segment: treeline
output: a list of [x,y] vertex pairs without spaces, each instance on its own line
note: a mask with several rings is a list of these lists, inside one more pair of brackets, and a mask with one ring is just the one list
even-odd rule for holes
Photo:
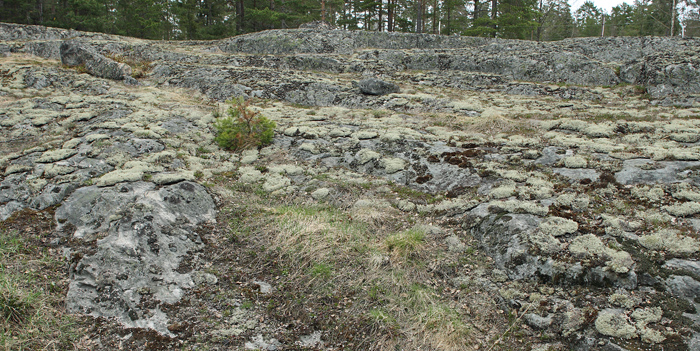
[[700,36],[699,0],[636,0],[633,5],[623,4],[606,13],[589,1],[573,12],[567,0],[236,0],[0,0],[0,22],[33,24],[154,39],[214,39],[268,29],[297,27],[303,23],[315,20],[325,20],[340,28],[351,30],[391,31],[450,34],[550,41],[573,37],[598,36],[667,36],[671,35]]

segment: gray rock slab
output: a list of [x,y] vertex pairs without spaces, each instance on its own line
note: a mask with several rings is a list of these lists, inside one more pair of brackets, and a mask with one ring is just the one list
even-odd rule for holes
[[69,311],[84,313],[96,317],[114,318],[126,327],[152,329],[161,334],[170,336],[167,316],[159,309],[162,303],[173,304],[180,300],[185,290],[195,285],[191,273],[180,273],[178,269],[180,263],[189,252],[199,249],[203,243],[194,230],[200,223],[215,221],[215,205],[212,198],[201,185],[189,182],[182,182],[157,189],[153,183],[138,182],[103,188],[92,186],[76,190],[55,213],[60,227],[65,228],[70,223],[75,230],[74,237],[94,240],[90,234],[101,232],[105,237],[96,241],[95,253],[82,258],[70,271],[71,280],[66,298],[66,305]]
[[684,180],[683,176],[689,173],[688,168],[700,166],[700,162],[696,161],[655,161],[648,159],[632,159],[623,161],[623,169],[615,174],[615,177],[618,182],[625,185],[640,184],[669,183],[679,182]]

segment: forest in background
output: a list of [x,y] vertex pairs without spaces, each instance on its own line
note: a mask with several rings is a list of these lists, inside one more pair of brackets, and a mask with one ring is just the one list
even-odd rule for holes
[[676,36],[693,37],[700,36],[700,0],[637,0],[631,5],[624,3],[615,7],[608,14],[589,0],[573,12],[567,0],[237,0],[0,0],[0,22],[31,24],[123,35],[147,39],[188,40],[216,39],[269,29],[296,28],[301,24],[315,20],[326,20],[340,29],[446,34],[550,41],[573,37],[610,36]]

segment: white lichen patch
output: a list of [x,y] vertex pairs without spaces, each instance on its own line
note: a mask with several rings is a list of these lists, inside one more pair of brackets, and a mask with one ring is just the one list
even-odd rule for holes
[[555,216],[551,216],[539,223],[539,227],[542,232],[555,237],[575,233],[578,229],[579,226],[578,223],[572,220]]
[[636,186],[631,189],[631,193],[633,197],[643,200],[654,202],[658,202],[662,200],[665,194],[665,192],[663,188],[659,186],[655,186],[651,187],[645,185],[643,186]]
[[612,305],[627,308],[625,309],[630,309],[637,305],[638,303],[637,299],[625,293],[614,293],[608,298],[608,302]]
[[629,320],[622,312],[614,310],[607,309],[600,312],[595,322],[595,326],[597,331],[604,335],[626,339],[631,339],[637,336],[636,329],[630,322]]
[[190,171],[179,171],[181,172],[167,173],[158,173],[152,177],[152,181],[157,184],[162,185],[175,183],[186,180],[191,181],[195,179],[194,172]]
[[128,170],[116,170],[103,175],[95,181],[95,185],[102,187],[105,186],[110,186],[118,183],[125,182],[134,182],[142,180],[143,176],[143,171],[127,169]]
[[528,234],[528,238],[529,242],[539,249],[540,252],[547,254],[553,254],[562,250],[562,243],[556,238],[550,234],[544,232],[540,230],[535,230]]
[[700,213],[700,202],[684,202],[686,203],[674,204],[676,205],[663,206],[662,209],[670,214],[674,216],[681,217],[685,217],[699,213]]
[[672,196],[677,199],[693,201],[700,202],[700,192],[694,191],[691,186],[687,183],[680,183],[675,186],[674,192],[673,190]]
[[585,257],[592,257],[597,256],[606,259],[606,267],[611,270],[617,273],[627,273],[635,263],[626,251],[618,251],[608,247],[596,236],[592,234],[586,234],[575,238],[569,245],[568,249],[572,254]]
[[656,344],[664,341],[666,337],[662,332],[648,327],[648,324],[660,322],[664,313],[660,307],[648,307],[646,308],[639,308],[634,311],[631,316],[635,321],[636,326],[639,331],[639,334],[643,342]]
[[528,175],[527,174],[517,170],[498,170],[499,175],[504,178],[516,181],[517,182],[523,182],[528,179]]
[[507,198],[514,195],[516,190],[516,186],[515,182],[511,181],[505,181],[497,187],[491,189],[489,193],[489,197],[493,199],[502,199]]
[[681,235],[676,230],[666,229],[662,229],[655,233],[640,237],[639,241],[641,245],[650,250],[662,250],[674,253],[693,253],[698,251],[700,247],[700,243],[696,239]]
[[253,167],[248,166],[244,166],[239,168],[240,177],[238,181],[245,184],[254,183],[258,181],[262,178],[262,173],[257,169]]
[[568,168],[585,168],[588,166],[588,162],[586,158],[585,158],[581,156],[577,155],[575,156],[567,157],[563,159],[564,166]]
[[60,161],[68,158],[76,154],[78,150],[72,149],[55,149],[57,150],[52,150],[44,152],[35,162],[42,163],[50,163]]
[[8,166],[5,171],[6,176],[11,174],[31,171],[35,168],[33,167],[28,165],[14,164],[9,166]]
[[288,178],[278,173],[272,173],[265,176],[265,181],[263,185],[263,190],[267,192],[273,192],[288,186],[291,185],[291,180]]
[[572,208],[575,211],[583,211],[587,210],[590,202],[590,198],[585,194],[580,194],[568,193],[560,195],[556,200],[555,204],[559,206],[564,206]]
[[356,153],[355,158],[359,164],[363,165],[371,161],[373,161],[378,160],[381,156],[381,154],[370,149],[363,149],[359,151]]
[[392,157],[385,157],[381,159],[381,164],[387,174],[392,174],[404,170],[408,162],[400,158]]

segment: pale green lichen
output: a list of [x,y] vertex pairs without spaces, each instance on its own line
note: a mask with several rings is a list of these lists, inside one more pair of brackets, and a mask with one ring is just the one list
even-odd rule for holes
[[98,178],[95,184],[98,186],[110,186],[122,182],[133,182],[142,180],[143,176],[143,171],[127,169],[128,170],[116,170],[108,173]]
[[363,149],[361,150],[356,153],[355,158],[359,164],[363,165],[371,161],[378,160],[381,156],[381,154],[369,149]]
[[536,247],[542,252],[548,254],[553,254],[562,250],[562,243],[557,239],[551,235],[550,235],[538,230],[535,230],[528,234],[528,240]]
[[588,160],[580,156],[576,155],[577,156],[571,156],[564,159],[564,166],[567,168],[586,168],[588,165]]
[[673,197],[679,199],[683,200],[696,201],[700,201],[700,192],[693,191],[692,187],[687,183],[678,183],[675,187],[673,194],[672,193]]
[[555,204],[559,206],[564,206],[572,208],[575,211],[584,211],[588,208],[590,201],[589,197],[585,194],[581,194],[567,193],[559,196],[556,200]]
[[186,180],[191,181],[195,179],[194,172],[190,171],[179,171],[181,172],[169,173],[158,173],[152,177],[152,182],[161,185],[170,184]]
[[569,250],[572,254],[587,257],[597,256],[606,259],[606,267],[616,273],[627,273],[635,263],[626,251],[618,251],[608,247],[596,236],[592,234],[587,234],[574,238],[569,246]]
[[650,250],[662,250],[674,253],[693,253],[698,251],[700,245],[696,239],[681,235],[677,231],[669,229],[662,229],[655,233],[640,237],[639,241],[641,245]]
[[665,340],[666,338],[660,331],[647,327],[648,324],[660,322],[664,313],[660,307],[648,307],[646,308],[639,308],[634,311],[631,316],[635,321],[641,338],[643,342],[652,343],[656,344]]
[[42,163],[50,163],[55,162],[66,159],[76,154],[78,150],[72,149],[55,149],[57,150],[52,150],[44,152],[35,162]]
[[645,185],[643,186],[636,186],[631,189],[631,193],[633,197],[643,200],[646,200],[652,202],[660,202],[664,197],[665,193],[664,189],[659,186],[650,187]]
[[540,230],[544,233],[555,237],[575,233],[578,229],[578,223],[572,220],[554,216],[550,216],[539,224]]
[[272,173],[265,176],[265,181],[263,185],[263,190],[267,192],[273,192],[288,186],[291,185],[291,180],[283,175],[276,173]]
[[244,166],[239,168],[240,175],[239,182],[246,184],[258,182],[262,177],[262,173],[258,170],[253,167],[248,166]]
[[662,209],[672,215],[679,217],[685,217],[699,213],[700,213],[700,202],[684,202],[686,203],[674,204],[676,205],[663,206]]
[[515,182],[511,181],[505,181],[499,186],[491,189],[489,193],[489,197],[493,199],[502,199],[507,198],[514,195],[516,190],[516,186]]
[[613,293],[608,299],[608,302],[613,305],[623,307],[627,309],[630,309],[634,307],[637,303],[634,298],[633,298],[626,294],[617,293]]
[[599,313],[595,323],[596,330],[604,335],[626,339],[631,339],[637,336],[636,329],[621,312],[608,310],[604,310]]
[[538,203],[529,201],[511,200],[500,202],[492,202],[491,204],[496,206],[502,209],[507,212],[514,213],[527,213],[536,215],[541,216],[545,216],[549,211],[549,207],[542,205]]
[[396,173],[403,170],[406,166],[406,161],[400,158],[389,157],[385,157],[381,159],[381,163],[385,170],[386,174],[391,174]]

